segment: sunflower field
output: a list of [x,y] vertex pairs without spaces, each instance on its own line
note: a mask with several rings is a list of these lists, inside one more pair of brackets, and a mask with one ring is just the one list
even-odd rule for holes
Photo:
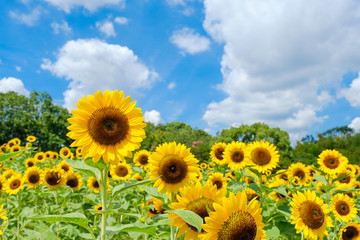
[[73,142],[70,146],[63,146],[60,151],[41,151],[41,146],[36,145],[37,136],[29,136],[25,139],[13,138],[0,145],[0,195],[0,238],[5,239],[140,239],[144,240],[159,239],[253,240],[262,239],[323,239],[360,240],[360,219],[358,213],[360,189],[360,166],[349,163],[348,158],[335,149],[324,149],[312,165],[306,165],[300,162],[293,163],[287,168],[280,168],[281,157],[277,148],[273,143],[261,140],[248,143],[234,141],[230,143],[218,142],[212,145],[207,160],[199,160],[183,143],[169,142],[160,144],[150,151],[141,149],[141,143],[146,138],[144,118],[140,108],[119,90],[94,93],[79,100],[69,119],[68,136]]

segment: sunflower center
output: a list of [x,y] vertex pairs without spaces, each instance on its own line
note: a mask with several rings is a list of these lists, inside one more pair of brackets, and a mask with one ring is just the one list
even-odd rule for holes
[[339,166],[340,162],[338,158],[328,157],[330,158],[326,158],[324,161],[324,165],[328,168],[332,169],[336,169]]
[[345,240],[350,240],[357,237],[359,234],[359,233],[355,227],[351,226],[347,227],[346,227],[342,234],[342,238]]
[[68,172],[70,168],[69,167],[68,165],[62,165],[61,168],[66,172]]
[[232,213],[228,220],[224,222],[221,228],[218,233],[218,239],[221,240],[254,240],[256,236],[257,230],[257,228],[255,220],[250,213],[246,212],[240,210],[240,211]]
[[280,177],[280,179],[282,179],[286,181],[288,180],[288,178],[287,174],[281,174]]
[[309,227],[313,229],[317,229],[321,227],[324,222],[325,218],[325,216],[322,209],[317,203],[307,200],[308,201],[304,201],[300,207],[300,216],[304,223]]
[[16,189],[21,185],[21,181],[18,179],[16,179],[12,181],[10,185],[10,187],[12,190]]
[[94,180],[92,184],[94,188],[99,188],[100,187],[98,182],[96,179],[95,182]]
[[336,211],[341,215],[347,215],[350,211],[350,209],[348,205],[345,201],[338,201],[336,204]]
[[296,176],[300,178],[298,179],[303,179],[305,176],[305,172],[301,169],[296,169],[295,174],[294,172],[294,176]]
[[148,156],[146,155],[141,155],[139,158],[139,163],[142,165],[146,165],[148,162]]
[[241,151],[237,151],[233,153],[231,157],[231,160],[234,162],[238,162],[236,163],[241,162],[244,160],[244,153]]
[[27,167],[31,167],[35,165],[34,164],[32,161],[29,161],[27,165],[29,166]]
[[[346,177],[338,181],[341,183],[349,183],[351,180],[351,176],[350,175]],[[342,176],[344,175],[339,175]]]
[[130,128],[127,116],[121,111],[117,108],[111,107],[104,107],[98,109],[94,112],[92,114],[89,119],[88,124],[88,128],[89,134],[93,139],[95,141],[100,144],[107,145],[115,145],[119,143],[126,138]]
[[115,170],[116,175],[120,177],[125,177],[128,173],[128,169],[124,166],[121,165],[121,166],[116,167]]
[[217,179],[215,180],[213,180],[213,185],[216,185],[217,189],[221,189],[223,185],[222,181]]
[[68,179],[66,183],[66,185],[72,188],[77,187],[79,183],[77,178],[75,177]]
[[271,160],[271,153],[267,149],[262,147],[258,147],[251,152],[251,156],[252,160],[255,164],[260,165],[260,166],[268,164]]
[[46,181],[49,185],[53,185],[54,186],[60,183],[61,179],[61,174],[57,172],[48,172],[45,177]]
[[225,149],[221,147],[220,147],[216,149],[215,152],[215,157],[219,160],[223,160],[223,153]]
[[101,210],[100,211],[102,210],[102,206],[100,206],[100,208],[99,206],[97,210]]
[[162,180],[163,180],[167,183],[175,184],[181,182],[186,176],[188,169],[186,162],[180,157],[171,155],[172,156],[166,156],[161,162],[159,168],[159,175],[161,175]]
[[[196,213],[197,214],[203,219],[209,216],[209,214],[207,210],[207,208],[211,210],[212,211],[214,211],[213,205],[214,201],[211,199],[206,198],[202,197],[191,202],[187,205],[187,210],[189,210]],[[197,232],[197,230],[195,227],[191,226],[190,227],[191,229]]]
[[43,156],[41,155],[40,155],[36,158],[40,161],[43,160]]
[[40,178],[40,177],[38,173],[33,173],[33,174],[29,176],[28,181],[33,184],[38,183],[38,182]]

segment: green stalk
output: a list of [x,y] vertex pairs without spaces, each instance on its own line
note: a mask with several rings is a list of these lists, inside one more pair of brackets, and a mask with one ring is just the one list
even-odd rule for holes
[[19,192],[17,195],[18,205],[18,209],[19,213],[17,215],[17,240],[21,239],[20,238],[20,221],[21,205],[21,197]]
[[[101,174],[100,187],[101,196],[102,204],[102,210],[105,211],[107,210],[107,207],[106,203],[107,199],[107,181],[109,165],[108,163],[103,170]],[[107,213],[105,212],[102,213],[101,232],[101,240],[106,240],[106,225]]]

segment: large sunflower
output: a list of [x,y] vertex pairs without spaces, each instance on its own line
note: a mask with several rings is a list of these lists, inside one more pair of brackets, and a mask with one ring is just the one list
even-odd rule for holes
[[126,180],[130,178],[132,174],[132,169],[130,165],[126,163],[119,163],[115,165],[111,165],[110,172],[113,179],[124,180]]
[[259,172],[264,173],[268,170],[272,170],[272,169],[276,168],[279,161],[279,154],[274,145],[269,143],[270,142],[263,142],[262,140],[259,142],[254,142],[247,145],[250,156],[250,162],[251,164],[255,164],[255,167]]
[[292,215],[290,218],[292,219],[291,224],[295,224],[295,228],[297,233],[303,231],[305,239],[313,239],[322,238],[328,234],[326,227],[332,227],[332,219],[327,215],[325,215],[329,213],[328,205],[324,203],[322,199],[316,196],[315,191],[305,190],[305,193],[299,192],[293,194],[293,200],[290,204],[292,207]]
[[213,162],[219,164],[219,165],[223,165],[226,164],[226,160],[224,158],[224,152],[226,148],[227,144],[223,142],[219,142],[219,143],[214,144],[211,149],[210,155]]
[[34,166],[27,169],[24,174],[24,178],[26,181],[28,187],[31,188],[36,188],[40,186],[42,182],[41,183],[41,178],[42,170],[39,168],[35,166]]
[[344,222],[348,222],[355,218],[357,215],[357,209],[355,205],[354,199],[353,199],[348,196],[344,194],[337,194],[332,198],[330,207],[336,218],[336,219],[340,220],[340,219],[344,221]]
[[249,154],[247,150],[246,145],[245,143],[241,142],[234,141],[226,146],[224,154],[224,158],[226,162],[227,162],[230,169],[234,170],[238,170],[242,169],[249,164]]
[[5,182],[4,191],[10,195],[14,195],[18,193],[20,190],[24,188],[24,180],[21,174],[15,174],[9,179]]
[[156,178],[160,176],[154,183],[154,187],[158,187],[158,191],[163,193],[165,192],[169,193],[173,192],[177,192],[181,187],[188,185],[191,181],[195,181],[197,174],[199,170],[197,163],[198,161],[190,151],[190,149],[183,144],[172,142],[173,143],[165,143],[157,147],[155,152],[151,154],[149,161],[150,165],[149,170],[150,168],[149,177],[151,179]]
[[360,224],[356,222],[352,222],[350,223],[349,223],[341,229],[340,234],[340,236],[339,240],[360,240]]
[[66,171],[65,178],[65,185],[69,186],[71,189],[76,190],[80,189],[83,183],[83,180],[81,176],[78,172],[74,172],[71,170],[67,172]]
[[78,109],[72,110],[73,118],[67,119],[71,125],[67,128],[71,131],[66,135],[75,140],[71,146],[81,146],[83,156],[88,157],[92,157],[95,163],[102,157],[105,163],[109,163],[116,164],[125,157],[131,157],[131,152],[140,147],[140,143],[145,137],[145,130],[143,129],[146,125],[140,108],[135,108],[136,101],[131,103],[131,96],[124,98],[123,92],[118,90],[110,91],[106,90],[104,94],[100,91],[95,92],[94,96],[90,95],[79,100],[77,105]]
[[299,184],[299,185],[304,186],[309,184],[311,180],[310,174],[310,170],[305,164],[298,162],[299,163],[294,163],[289,166],[288,171],[288,177],[291,179],[295,178],[293,177],[298,177],[300,181]]
[[329,149],[322,151],[317,160],[321,170],[331,175],[336,174],[344,169],[348,163],[348,159],[345,157],[339,152],[335,150],[327,150]]
[[144,168],[148,167],[149,163],[149,157],[151,154],[152,153],[146,150],[141,150],[135,154],[133,158],[133,162],[134,162],[136,166],[138,166],[142,168]]
[[218,239],[218,240],[241,239],[254,239],[252,240],[266,239],[266,235],[263,229],[265,225],[262,220],[260,204],[256,200],[252,200],[247,205],[247,197],[245,192],[238,192],[235,196],[231,191],[229,198],[224,198],[222,205],[215,203],[213,205],[215,211],[209,213],[209,217],[205,217],[205,223],[202,227],[205,233],[199,235],[200,239],[209,240],[213,240]]
[[41,180],[48,188],[53,189],[58,188],[64,185],[65,183],[65,175],[63,170],[61,169],[54,168],[52,169],[45,169],[42,174],[41,176]]
[[[180,195],[177,196],[177,202],[170,203],[169,207],[173,209],[179,209],[188,210],[194,212],[204,219],[204,218],[209,216],[208,209],[214,212],[213,203],[222,204],[222,199],[226,193],[225,189],[218,191],[215,185],[207,183],[202,187],[199,181],[194,184],[180,189]],[[171,215],[167,217],[172,220],[169,225],[175,226],[179,228],[179,231],[177,236],[178,238],[185,233],[186,230],[185,240],[192,239],[198,239],[198,233],[197,229],[192,226],[190,226],[180,217],[176,213],[171,213]]]

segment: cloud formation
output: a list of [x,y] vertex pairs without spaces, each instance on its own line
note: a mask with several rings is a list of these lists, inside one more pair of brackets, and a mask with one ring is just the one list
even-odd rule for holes
[[97,21],[96,26],[100,32],[104,33],[107,37],[113,36],[114,38],[116,35],[116,33],[115,32],[113,23],[107,20],[106,21],[98,22]]
[[339,97],[345,97],[353,108],[354,107],[360,108],[360,99],[359,95],[360,91],[360,77],[359,77],[355,79],[354,79],[350,85],[350,87],[348,88],[342,89],[339,94]]
[[350,123],[348,127],[352,128],[356,131],[354,132],[360,132],[360,117],[357,117],[353,119],[351,123]]
[[207,37],[202,36],[198,33],[196,33],[194,29],[190,29],[190,28],[185,27],[180,30],[175,31],[172,36],[171,35],[170,41],[183,51],[190,54],[194,54],[202,52],[208,50],[210,46],[210,41]]
[[14,11],[10,11],[9,13],[10,17],[16,20],[20,23],[21,23],[25,24],[29,26],[33,26],[36,25],[41,16],[41,13],[40,8],[36,8],[31,11],[31,12],[27,14],[25,13],[21,13]]
[[156,110],[152,110],[150,111],[145,111],[144,115],[145,119],[145,122],[150,122],[154,124],[155,125],[156,125],[162,122],[164,120],[162,120],[160,112],[159,112]]
[[329,94],[330,90],[340,83],[344,74],[353,69],[359,69],[360,63],[360,55],[354,53],[360,52],[360,34],[358,30],[360,26],[359,16],[360,6],[355,0],[333,1],[320,0],[315,3],[308,0],[296,0],[291,2],[276,0],[265,1],[257,0],[247,0],[243,1],[231,0],[220,1],[214,0],[205,0],[205,19],[203,26],[213,39],[224,44],[224,51],[221,62],[223,82],[217,87],[228,95],[222,101],[210,103],[203,117],[211,126],[222,122],[228,125],[251,124],[255,122],[264,122],[272,126],[281,128],[290,132],[293,139],[305,134],[314,123],[323,121],[327,116],[319,116],[318,112],[327,104],[335,97]]
[[55,34],[59,34],[60,32],[64,32],[66,34],[70,33],[72,31],[71,27],[69,27],[68,23],[65,21],[64,21],[60,24],[56,22],[54,22],[51,24],[51,28],[52,27]]
[[68,13],[70,12],[72,8],[79,7],[83,7],[92,12],[97,10],[98,8],[109,5],[117,5],[121,7],[125,6],[125,0],[100,0],[102,1],[96,0],[44,0],[47,2],[55,6]]
[[64,93],[64,107],[70,110],[75,108],[75,104],[82,96],[86,96],[93,93],[98,90],[104,91],[106,89],[112,90],[117,89],[124,91],[125,96],[136,94],[138,89],[151,87],[152,83],[157,77],[157,73],[148,69],[129,48],[118,45],[106,43],[97,39],[80,39],[67,42],[60,50],[56,57],[56,61],[52,62],[48,59],[44,59],[41,69],[48,70],[58,77],[63,77],[70,82],[68,88]]
[[18,93],[22,95],[24,95],[28,97],[30,94],[30,93],[24,86],[23,82],[19,79],[11,77],[7,77],[9,78],[2,78],[0,81],[0,92],[5,93],[11,91],[17,92]]
[[115,23],[122,24],[126,24],[128,21],[128,19],[124,17],[116,17],[114,20]]

